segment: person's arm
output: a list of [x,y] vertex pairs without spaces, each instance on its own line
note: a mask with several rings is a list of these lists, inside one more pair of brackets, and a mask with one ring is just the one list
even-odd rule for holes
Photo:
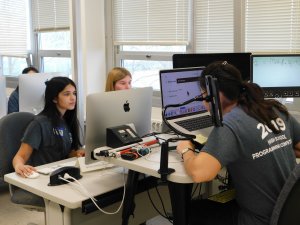
[[7,113],[10,114],[8,113],[18,112],[19,110],[19,102],[18,98],[17,93],[15,90],[10,96],[8,102],[8,109]]
[[[177,147],[177,152],[181,154],[184,150],[186,152],[181,156],[183,156],[184,166],[188,175],[192,178],[194,182],[205,182],[214,179],[221,168],[222,167],[220,163],[216,158],[209,154],[205,152],[200,152],[197,156],[194,152],[194,148],[193,144],[189,141],[180,141]],[[186,151],[187,148],[192,149]]]
[[83,149],[79,149],[77,150],[72,150],[69,154],[69,158],[74,157],[81,157],[85,156],[85,150]]
[[294,147],[295,154],[297,158],[300,158],[300,142],[298,142]]
[[26,177],[26,175],[28,176],[32,171],[36,171],[37,170],[33,167],[29,165],[26,165],[26,163],[30,157],[33,151],[33,149],[30,145],[26,143],[22,143],[18,151],[14,157],[12,162],[16,173],[23,177]]

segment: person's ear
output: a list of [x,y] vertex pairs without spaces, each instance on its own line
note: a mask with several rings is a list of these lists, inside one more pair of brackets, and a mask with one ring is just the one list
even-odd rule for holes
[[53,103],[57,104],[57,99],[55,99],[57,98],[53,99]]

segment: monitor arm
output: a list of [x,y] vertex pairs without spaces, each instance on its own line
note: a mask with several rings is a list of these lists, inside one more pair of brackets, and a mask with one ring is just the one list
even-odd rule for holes
[[211,114],[214,126],[219,127],[223,125],[222,123],[223,117],[222,119],[222,114],[219,96],[219,91],[217,82],[216,78],[210,75],[205,76],[207,92],[208,96],[204,97],[201,95],[195,97],[180,104],[172,104],[165,106],[162,110],[162,118],[166,125],[177,134],[183,137],[179,138],[171,138],[162,143],[161,149],[161,153],[160,168],[158,171],[159,174],[161,174],[161,181],[167,181],[167,176],[176,171],[172,168],[168,168],[168,149],[169,151],[168,143],[180,140],[189,140],[193,141],[196,137],[195,135],[186,134],[178,130],[169,124],[168,120],[165,117],[165,113],[168,108],[172,107],[176,107],[183,106],[192,102],[197,101],[206,101],[210,103]]

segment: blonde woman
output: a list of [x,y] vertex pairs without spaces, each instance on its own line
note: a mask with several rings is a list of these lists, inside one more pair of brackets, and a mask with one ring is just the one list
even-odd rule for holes
[[132,76],[131,74],[127,69],[120,67],[115,67],[108,73],[108,77],[107,78],[105,92],[121,90],[130,89],[131,87]]

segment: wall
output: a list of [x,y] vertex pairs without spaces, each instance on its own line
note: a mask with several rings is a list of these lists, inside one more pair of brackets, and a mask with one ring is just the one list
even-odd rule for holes
[[78,109],[79,113],[78,114],[81,125],[83,127],[85,115],[85,100],[87,95],[95,92],[104,91],[104,89],[106,78],[106,61],[105,57],[106,53],[105,48],[105,21],[104,0],[69,0],[70,2],[71,39],[72,45],[72,72],[78,86],[78,102],[79,100]]

